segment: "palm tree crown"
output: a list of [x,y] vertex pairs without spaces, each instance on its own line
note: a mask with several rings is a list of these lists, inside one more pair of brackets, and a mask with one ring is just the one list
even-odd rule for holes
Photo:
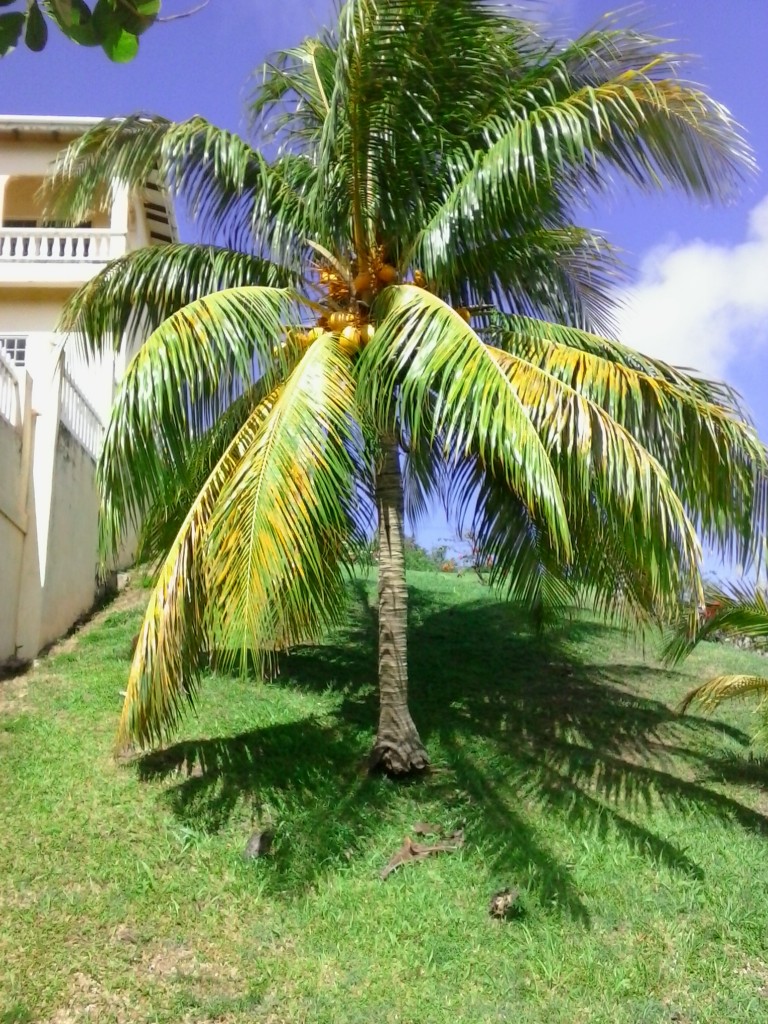
[[374,760],[396,772],[422,767],[427,758],[407,709],[402,521],[404,501],[417,510],[438,496],[493,560],[494,579],[527,603],[561,605],[586,590],[602,610],[635,621],[667,615],[685,593],[700,596],[699,536],[724,552],[749,558],[764,509],[765,452],[730,390],[641,355],[612,339],[612,294],[621,268],[607,241],[573,221],[589,196],[623,181],[647,189],[670,185],[707,200],[728,198],[751,167],[751,156],[725,108],[677,77],[680,60],[656,39],[608,22],[572,43],[551,44],[528,22],[482,0],[351,0],[340,9],[336,28],[281,54],[264,67],[251,102],[254,145],[197,117],[180,124],[143,116],[104,122],[71,144],[52,180],[57,213],[78,220],[99,200],[105,181],[133,188],[157,173],[184,202],[210,243],[153,247],[117,260],[73,297],[63,320],[91,352],[129,336],[144,340],[121,385],[99,466],[105,551],[131,521],[142,525],[143,552],[162,561],[134,658],[122,721],[122,735],[148,743],[172,728],[194,691],[201,650],[271,652],[317,636],[343,614],[343,575],[378,514],[381,716]]

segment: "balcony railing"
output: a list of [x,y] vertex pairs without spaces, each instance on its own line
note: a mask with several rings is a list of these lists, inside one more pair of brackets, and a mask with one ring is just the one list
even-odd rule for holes
[[107,229],[92,229],[0,227],[0,261],[61,263],[82,262],[105,262],[124,252],[124,234]]
[[0,351],[0,417],[15,427],[19,424],[19,383],[14,369],[4,352]]
[[62,375],[62,383],[59,416],[62,423],[89,453],[94,460],[98,458],[104,435],[104,428],[98,414],[69,374],[65,368]]

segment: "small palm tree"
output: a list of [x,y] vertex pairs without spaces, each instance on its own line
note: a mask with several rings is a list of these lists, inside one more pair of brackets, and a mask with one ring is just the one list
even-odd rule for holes
[[765,481],[766,453],[729,390],[627,349],[611,337],[611,305],[619,266],[605,239],[573,223],[577,206],[621,180],[647,190],[668,184],[708,200],[728,197],[751,166],[750,154],[726,110],[676,75],[680,62],[659,40],[609,23],[568,44],[546,42],[531,24],[481,0],[352,0],[341,8],[335,28],[280,54],[264,68],[251,105],[254,145],[197,117],[180,124],[143,116],[103,122],[69,147],[55,171],[56,215],[78,220],[102,198],[104,182],[135,188],[157,175],[185,202],[210,243],[148,248],[114,262],[72,298],[62,322],[92,353],[136,335],[143,341],[120,387],[98,469],[105,552],[131,521],[142,528],[143,551],[162,562],[132,663],[120,735],[147,744],[165,735],[194,696],[202,650],[267,657],[291,644],[315,639],[344,616],[344,572],[378,524],[380,717],[372,762],[395,774],[423,768],[428,758],[408,709],[403,514],[437,499],[472,532],[497,584],[528,605],[558,606],[586,593],[604,611],[634,621],[668,615],[684,592],[700,596],[698,530],[711,545],[749,558]]
[[[705,611],[694,630],[686,623],[667,645],[666,654],[671,661],[679,661],[693,650],[701,641],[722,636],[735,639],[749,639],[756,650],[768,651],[768,594],[765,589],[745,584],[733,583],[726,587],[709,587],[706,591]],[[706,711],[714,711],[724,702],[737,698],[756,696],[760,699],[760,710],[765,711],[768,697],[768,673],[763,676],[744,674],[731,674],[715,676],[688,692],[681,703],[680,710],[685,712],[694,704]]]

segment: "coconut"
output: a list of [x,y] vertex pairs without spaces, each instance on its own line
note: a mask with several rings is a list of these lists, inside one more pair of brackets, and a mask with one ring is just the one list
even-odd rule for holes
[[354,278],[353,285],[353,290],[356,295],[370,290],[372,286],[372,279],[370,273],[363,271]]
[[354,313],[347,311],[333,311],[328,317],[328,325],[331,330],[336,331],[341,330],[347,325],[354,322]]
[[348,356],[352,356],[359,351],[361,342],[361,332],[357,327],[350,325],[343,329],[340,338],[340,346],[343,352]]
[[389,264],[383,264],[377,272],[377,278],[382,284],[387,285],[395,282],[398,278],[398,273],[396,268]]

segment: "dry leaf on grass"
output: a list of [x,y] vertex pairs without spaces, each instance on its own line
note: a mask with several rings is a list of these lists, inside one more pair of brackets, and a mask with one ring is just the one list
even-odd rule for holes
[[431,845],[416,843],[412,841],[410,837],[406,837],[402,846],[392,857],[386,866],[380,873],[381,880],[385,879],[398,868],[405,864],[422,860],[431,855],[443,852],[456,852],[463,844],[463,831],[457,831],[449,839]]

